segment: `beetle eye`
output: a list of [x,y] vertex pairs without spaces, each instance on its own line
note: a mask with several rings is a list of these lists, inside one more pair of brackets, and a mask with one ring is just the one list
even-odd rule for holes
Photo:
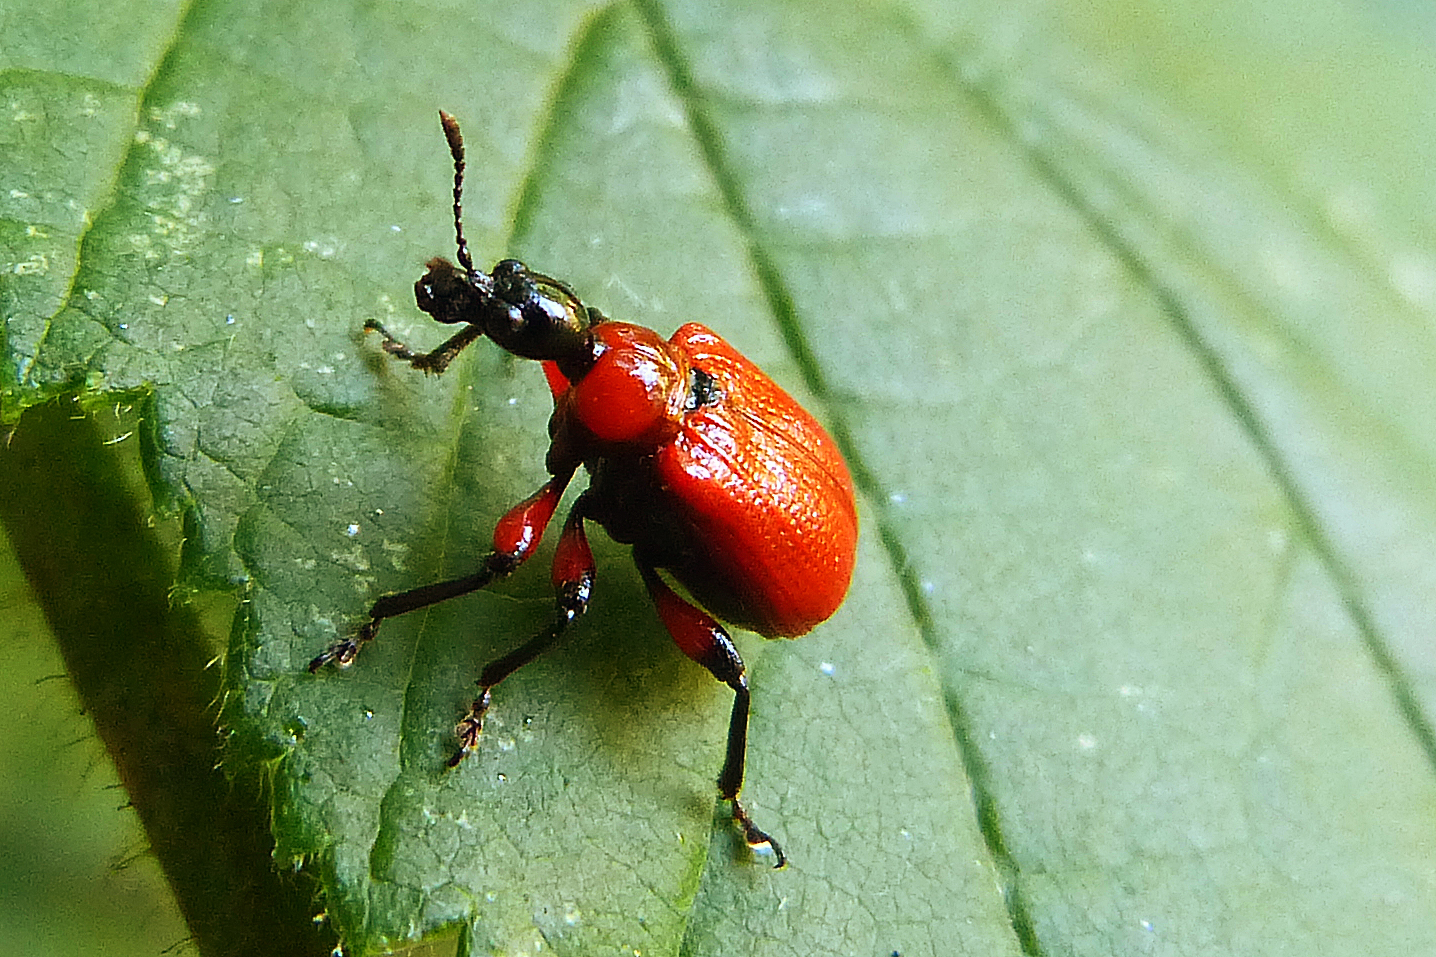
[[490,273],[495,285],[497,294],[504,298],[510,298],[505,292],[516,284],[521,284],[528,269],[519,261],[512,259],[505,259],[497,262]]

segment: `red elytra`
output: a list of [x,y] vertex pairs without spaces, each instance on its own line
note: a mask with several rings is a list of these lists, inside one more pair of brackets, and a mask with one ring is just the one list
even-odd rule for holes
[[[549,627],[481,671],[479,696],[455,728],[461,744],[450,766],[476,747],[495,684],[557,643],[588,604],[596,570],[583,528],[586,520],[602,526],[615,541],[633,546],[633,557],[662,621],[680,650],[735,691],[719,791],[751,848],[772,851],[778,868],[787,861],[778,843],[755,825],[738,799],[743,780],[750,695],[742,659],[717,618],[767,637],[798,637],[833,615],[847,594],[855,559],[857,521],[852,480],[835,443],[818,422],[756,366],[703,324],[688,323],[666,340],[647,327],[614,321],[582,303],[568,287],[513,260],[499,261],[488,275],[474,268],[460,225],[464,148],[455,119],[439,113],[454,162],[454,213],[459,266],[435,258],[415,287],[417,305],[438,321],[465,326],[430,354],[414,353],[373,321],[387,353],[425,371],[441,373],[465,346],[485,335],[513,354],[542,361],[554,401],[546,466],[551,478],[532,496],[508,511],[495,525],[493,549],[475,574],[379,598],[358,634],[337,642],[310,663],[311,672],[332,661],[347,666],[385,619],[475,591],[510,573],[534,552],[577,468],[586,468],[591,478],[563,525],[551,568],[558,613]],[[658,572],[671,574],[698,604],[677,594]]]

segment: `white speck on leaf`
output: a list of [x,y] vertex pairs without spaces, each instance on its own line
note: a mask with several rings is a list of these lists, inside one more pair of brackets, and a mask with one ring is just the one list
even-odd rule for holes
[[31,255],[27,260],[15,263],[11,270],[13,274],[18,276],[37,275],[42,275],[48,272],[49,264],[48,259],[44,254],[37,253]]

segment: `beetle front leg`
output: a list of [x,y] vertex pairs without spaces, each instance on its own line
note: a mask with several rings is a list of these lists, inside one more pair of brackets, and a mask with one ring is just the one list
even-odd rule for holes
[[461,748],[447,761],[450,768],[457,766],[467,754],[476,748],[491,701],[492,687],[554,646],[567,634],[569,626],[587,610],[595,574],[595,563],[583,528],[585,499],[581,495],[566,521],[555,551],[552,569],[552,579],[556,595],[557,615],[550,625],[522,645],[486,666],[478,679],[480,694],[455,729]]
[[309,663],[308,669],[312,674],[331,661],[343,667],[351,664],[363,646],[374,639],[380,626],[385,619],[420,609],[479,590],[511,573],[530,556],[539,543],[574,472],[570,470],[565,474],[555,476],[529,498],[509,510],[495,526],[493,551],[485,558],[479,570],[470,575],[381,597],[370,607],[370,618],[355,635],[337,641]]
[[756,826],[738,798],[744,776],[750,704],[750,693],[743,662],[731,638],[718,622],[700,609],[681,598],[660,578],[652,566],[638,560],[639,570],[663,622],[681,651],[732,689],[735,694],[730,720],[725,761],[717,781],[720,799],[731,802],[732,816],[750,848],[757,852],[768,850],[775,856],[775,868],[786,867],[786,858],[778,842]]
[[470,324],[428,354],[416,353],[397,339],[376,320],[370,319],[364,323],[364,331],[376,331],[382,335],[382,349],[396,359],[408,362],[417,369],[441,375],[455,357],[467,346],[485,334],[481,326]]

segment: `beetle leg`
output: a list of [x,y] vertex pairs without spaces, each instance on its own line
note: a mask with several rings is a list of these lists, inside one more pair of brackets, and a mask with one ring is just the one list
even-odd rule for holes
[[731,688],[735,695],[730,721],[725,761],[717,781],[720,799],[731,802],[732,816],[750,847],[756,851],[771,850],[776,860],[774,868],[786,866],[786,858],[778,842],[756,826],[738,799],[744,776],[750,701],[750,693],[743,662],[731,638],[723,627],[709,615],[677,595],[658,575],[653,566],[637,559],[639,570],[663,622],[681,651]]
[[585,499],[580,496],[566,521],[556,548],[552,569],[552,578],[556,597],[557,615],[550,625],[522,645],[486,666],[478,679],[480,695],[454,729],[461,746],[448,762],[449,767],[456,767],[468,753],[476,748],[490,702],[492,687],[557,644],[567,633],[569,626],[587,610],[595,574],[595,563],[583,528]]
[[374,639],[383,620],[426,607],[479,590],[511,573],[530,556],[541,540],[542,536],[573,473],[570,469],[566,474],[556,475],[533,495],[509,510],[494,527],[494,549],[475,573],[457,579],[428,585],[379,598],[370,609],[370,618],[355,635],[337,641],[309,663],[308,670],[312,673],[331,661],[345,667],[350,664],[364,645]]
[[426,354],[416,353],[396,338],[376,320],[370,319],[364,323],[364,330],[380,332],[383,340],[382,349],[396,359],[410,363],[417,369],[441,375],[455,357],[467,346],[484,335],[483,327],[472,324],[466,326],[431,352]]

